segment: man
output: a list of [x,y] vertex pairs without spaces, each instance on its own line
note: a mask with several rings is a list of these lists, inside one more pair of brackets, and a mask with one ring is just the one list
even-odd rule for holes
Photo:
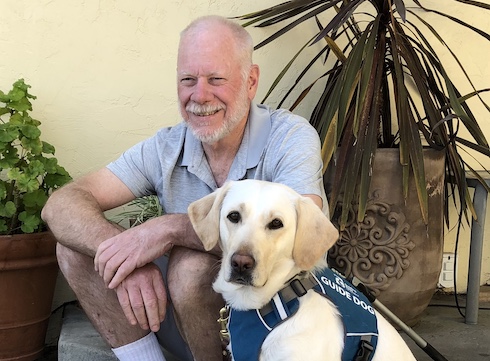
[[[283,183],[315,201],[318,206],[327,209],[323,187],[319,140],[315,130],[303,119],[283,110],[274,111],[252,103],[259,81],[259,67],[252,63],[253,44],[250,36],[241,26],[221,17],[211,16],[197,19],[182,32],[179,46],[177,70],[178,94],[183,122],[173,127],[162,129],[153,137],[129,149],[117,160],[101,170],[81,178],[53,193],[43,211],[43,217],[59,241],[58,256],[60,267],[92,323],[110,345],[120,360],[164,360],[159,343],[181,360],[217,360],[221,358],[221,348],[216,320],[223,299],[212,291],[211,284],[216,273],[220,250],[205,253],[186,215],[187,205],[210,193],[227,181],[251,178]],[[119,206],[135,198],[156,193],[167,214],[130,229],[122,230],[104,218],[103,211]]]

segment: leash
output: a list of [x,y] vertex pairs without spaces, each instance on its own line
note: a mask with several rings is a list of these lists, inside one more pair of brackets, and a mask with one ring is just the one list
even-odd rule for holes
[[219,334],[221,342],[222,347],[222,351],[223,361],[231,361],[231,354],[227,347],[230,341],[230,336],[229,331],[227,326],[229,318],[229,306],[225,306],[220,309],[220,316],[217,321],[220,326],[220,330]]
[[432,359],[436,361],[449,361],[441,354],[431,345],[424,339],[420,336],[411,328],[402,321],[376,298],[366,285],[364,285],[357,277],[352,277],[350,281],[358,290],[364,294],[375,308],[382,314],[398,326]]

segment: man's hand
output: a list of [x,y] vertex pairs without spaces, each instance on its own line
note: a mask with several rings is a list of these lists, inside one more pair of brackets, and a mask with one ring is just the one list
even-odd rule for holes
[[99,245],[94,260],[95,270],[100,274],[107,286],[111,289],[115,288],[130,274],[136,269],[141,267],[153,261],[167,252],[172,246],[167,237],[160,233],[159,230],[152,226],[154,222],[148,221],[141,225],[127,230],[113,237],[106,240]]
[[164,320],[166,312],[167,297],[163,279],[160,269],[152,263],[151,263],[135,270],[122,281],[116,288],[116,293],[120,304],[128,321],[133,325],[139,324],[141,328],[146,330],[149,328],[154,332],[158,331],[160,327],[160,323]]

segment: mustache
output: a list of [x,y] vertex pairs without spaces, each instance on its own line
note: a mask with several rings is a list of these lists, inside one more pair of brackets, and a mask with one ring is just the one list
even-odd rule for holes
[[221,104],[199,104],[191,101],[187,104],[186,108],[185,108],[187,112],[192,113],[199,116],[205,116],[214,114],[221,110],[225,110],[225,106]]

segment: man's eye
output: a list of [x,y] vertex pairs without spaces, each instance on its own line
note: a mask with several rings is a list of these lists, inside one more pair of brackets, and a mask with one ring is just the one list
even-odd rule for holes
[[282,221],[276,218],[277,219],[272,220],[267,226],[268,229],[274,230],[279,229],[283,227],[283,225]]
[[234,212],[230,212],[227,217],[228,220],[233,223],[237,223],[241,220],[241,216],[240,216],[239,212],[233,211]]
[[219,84],[223,83],[225,79],[220,77],[211,77],[209,80],[210,83],[213,84]]
[[194,82],[194,79],[189,77],[185,77],[187,78],[182,78],[180,79],[180,83],[185,84],[189,84]]

